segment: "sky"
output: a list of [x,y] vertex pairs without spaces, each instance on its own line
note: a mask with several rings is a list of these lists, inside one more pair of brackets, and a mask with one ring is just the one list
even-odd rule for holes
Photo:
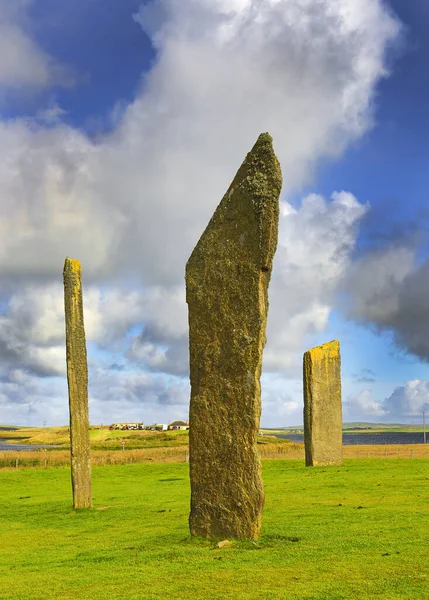
[[429,182],[429,115],[428,111],[429,7],[427,0],[150,0],[0,0],[0,423],[37,426],[67,424],[68,416],[62,271],[66,255],[81,261],[88,360],[90,422],[95,424],[137,420],[151,423],[188,418],[189,400],[188,331],[184,281],[185,263],[245,156],[261,132],[270,131],[283,173],[279,240],[269,292],[270,304],[262,379],[262,427],[278,427],[302,423],[302,355],[307,349],[336,338],[341,342],[343,421],[421,423],[423,410],[429,411],[429,210],[426,205]]

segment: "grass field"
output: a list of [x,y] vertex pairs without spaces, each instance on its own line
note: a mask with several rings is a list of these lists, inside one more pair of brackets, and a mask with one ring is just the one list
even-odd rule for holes
[[[122,448],[121,441],[125,440],[127,449],[171,447],[187,445],[189,440],[189,431],[172,431],[120,430],[111,430],[106,426],[95,426],[90,428],[90,441],[92,450],[117,450]],[[65,426],[56,426],[58,427],[32,428],[17,427],[12,431],[0,431],[0,441],[5,440],[10,443],[28,444],[29,448],[33,445],[43,445],[48,444],[66,448],[70,447],[70,438],[69,427]]]
[[[91,450],[92,466],[103,466],[115,464],[128,464],[150,462],[160,463],[171,462],[187,462],[189,455],[189,449],[188,445],[151,446],[150,442],[148,447],[134,448],[123,450]],[[70,449],[43,450],[29,450],[22,451],[0,451],[0,471],[13,469],[62,467],[70,465]],[[386,445],[351,445],[343,446],[343,458],[411,458],[416,459],[429,458],[429,444],[406,444]],[[261,438],[258,449],[262,459],[305,459],[304,444],[289,442],[284,440],[266,441],[270,438]]]
[[[187,431],[169,431],[163,432],[139,430],[111,430],[106,426],[95,426],[90,428],[90,436],[91,448],[95,450],[114,450],[121,449],[121,441],[125,439],[127,448],[148,448],[187,445],[189,437]],[[20,444],[37,445],[50,444],[65,447],[70,447],[70,435],[68,426],[60,426],[56,427],[36,428],[17,428],[13,431],[0,431],[0,441],[5,438],[9,442],[15,441]]]
[[[91,449],[96,450],[116,450],[121,449],[121,441],[125,439],[127,448],[133,449],[184,446],[188,444],[189,435],[188,431],[165,431],[167,432],[109,430],[108,426],[93,425],[90,430]],[[64,426],[37,428],[15,427],[13,431],[0,431],[0,440],[16,441],[21,444],[36,445],[50,444],[68,448],[70,444],[69,428]],[[387,424],[358,423],[343,423],[343,433],[416,432],[423,432],[422,425]],[[264,435],[272,435],[276,433],[285,434],[302,430],[302,426],[297,428],[262,429]],[[357,430],[349,429],[354,426],[366,427],[366,429]]]
[[360,600],[429,599],[429,555],[427,551],[429,511],[429,460],[347,459],[343,467],[305,468],[301,460],[263,461],[263,472],[266,495],[262,539],[257,543],[237,542],[233,548],[218,550],[213,542],[190,538],[187,523],[189,504],[188,464],[183,463],[110,465],[93,469],[94,510],[76,511],[71,509],[70,471],[66,468],[3,471],[0,476],[0,598],[10,600],[80,599],[87,600],[233,599],[242,600],[331,600],[354,599]]

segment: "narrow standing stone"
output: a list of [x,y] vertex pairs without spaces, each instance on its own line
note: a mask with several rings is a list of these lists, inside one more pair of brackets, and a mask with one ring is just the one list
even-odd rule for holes
[[189,326],[191,399],[190,406],[190,453],[191,509],[189,520],[191,534],[208,538],[229,538],[258,539],[260,532],[264,496],[257,442],[261,410],[260,380],[268,307],[268,288],[278,235],[279,199],[282,181],[280,166],[273,150],[271,136],[266,133],[261,135],[241,166],[189,259],[186,268],[186,297],[189,313]]
[[63,271],[65,307],[67,373],[69,396],[71,455],[71,471],[74,508],[92,508],[91,465],[89,431],[88,400],[88,376],[83,311],[83,306],[81,276],[81,267],[78,260],[66,258]]
[[342,415],[340,361],[340,350],[339,341],[335,340],[312,349],[304,353],[303,362],[304,390],[304,433],[306,466],[329,465],[335,465],[342,464]]

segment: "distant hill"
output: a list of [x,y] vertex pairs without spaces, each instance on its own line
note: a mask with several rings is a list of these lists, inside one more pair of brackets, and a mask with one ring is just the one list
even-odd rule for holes
[[[356,431],[366,431],[371,430],[384,431],[382,430],[390,431],[395,430],[414,431],[422,431],[423,427],[421,423],[417,424],[385,423],[365,422],[358,421],[354,422],[343,422],[343,431],[347,431],[351,432]],[[262,427],[261,430],[266,431],[272,431],[290,433],[298,433],[303,432],[303,424],[299,425],[273,428],[266,428]],[[427,426],[427,431],[429,431],[429,423]]]
[[4,425],[0,425],[0,431],[13,431],[17,430],[21,428],[20,426]]

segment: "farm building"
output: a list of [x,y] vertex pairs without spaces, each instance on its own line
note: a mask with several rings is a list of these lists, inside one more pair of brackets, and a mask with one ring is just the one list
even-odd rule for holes
[[171,430],[188,430],[189,428],[189,422],[187,421],[183,421],[177,420],[170,423],[169,422],[168,429]]
[[108,428],[111,430],[133,430],[144,429],[144,423],[142,422],[139,422],[135,423],[114,423]]

